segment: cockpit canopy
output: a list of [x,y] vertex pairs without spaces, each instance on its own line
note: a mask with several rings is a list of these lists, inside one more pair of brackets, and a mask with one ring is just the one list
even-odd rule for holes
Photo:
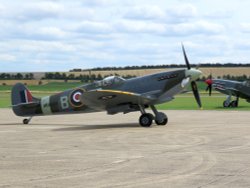
[[96,83],[99,87],[103,87],[110,86],[116,84],[120,84],[124,82],[125,80],[124,78],[116,76],[111,76],[107,77],[100,81],[97,81]]

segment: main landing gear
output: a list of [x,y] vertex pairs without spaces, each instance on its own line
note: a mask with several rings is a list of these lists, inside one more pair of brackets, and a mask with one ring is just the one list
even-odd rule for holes
[[23,124],[29,124],[30,120],[31,122],[32,117],[28,117],[30,118],[23,119]]
[[152,110],[154,114],[153,116],[151,113],[146,113],[145,108],[141,106],[140,105],[140,110],[142,114],[139,119],[139,122],[142,127],[150,127],[152,125],[153,119],[157,125],[166,125],[168,121],[168,119],[167,115],[161,112],[158,112],[156,108],[154,107],[156,106],[151,105],[150,107]]
[[236,100],[231,101],[231,96],[229,95],[225,101],[223,103],[223,107],[238,107],[239,99],[239,97],[236,97]]

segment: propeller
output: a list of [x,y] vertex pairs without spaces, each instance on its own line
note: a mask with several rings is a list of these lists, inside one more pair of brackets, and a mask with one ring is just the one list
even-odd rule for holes
[[190,64],[185,51],[184,45],[182,43],[182,49],[184,57],[185,62],[187,66],[187,69],[190,70],[191,69]]
[[212,94],[212,85],[213,83],[212,78],[212,74],[210,73],[209,77],[206,81],[205,79],[205,83],[209,86],[207,86],[206,91],[209,91],[209,96],[213,95]]
[[[191,67],[188,59],[186,53],[183,43],[182,45],[182,49],[184,57],[185,62],[188,70],[189,70],[190,74],[189,76],[191,77],[193,76],[200,77],[198,76],[202,73],[199,70],[195,69],[191,69]],[[201,102],[199,93],[197,85],[195,81],[191,81],[191,86],[193,93],[194,96],[197,103],[200,108],[202,108],[202,104]]]

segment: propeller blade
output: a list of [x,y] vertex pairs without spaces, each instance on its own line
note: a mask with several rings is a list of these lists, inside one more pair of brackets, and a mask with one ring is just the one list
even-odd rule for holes
[[199,93],[198,90],[197,85],[195,81],[192,81],[191,84],[192,90],[197,103],[200,108],[202,108],[202,106]]
[[188,69],[191,69],[190,64],[185,51],[184,45],[182,43],[182,49],[184,57],[184,59]]

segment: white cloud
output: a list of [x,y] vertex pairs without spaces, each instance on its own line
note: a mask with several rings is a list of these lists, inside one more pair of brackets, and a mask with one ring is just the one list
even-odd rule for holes
[[173,34],[180,35],[199,35],[201,34],[206,35],[210,35],[219,34],[223,32],[224,30],[224,26],[219,24],[207,22],[208,21],[196,21],[198,22],[185,23],[177,24],[173,25],[172,30]]
[[135,21],[123,20],[121,20],[115,24],[115,26],[118,31],[118,32],[133,33],[146,33],[159,34],[163,34],[165,31],[165,27],[163,24],[151,22]]
[[80,25],[75,26],[74,30],[80,33],[88,33],[92,34],[101,33],[109,33],[113,31],[111,30],[113,30],[111,25],[105,22],[86,21],[84,21],[79,24]]
[[6,62],[4,61],[11,62],[16,60],[16,57],[12,55],[8,54],[0,54],[0,61]]
[[196,17],[198,13],[197,14],[197,10],[196,7],[190,4],[180,4],[182,5],[178,5],[174,7],[170,7],[172,8],[167,9],[168,16],[170,20],[177,21],[186,21],[191,18]]
[[235,0],[225,1],[206,0],[202,1],[186,1],[180,0],[171,2],[160,0],[153,1],[147,0],[129,0],[125,1],[113,0],[76,0],[72,1],[62,0],[29,0],[25,1],[14,0],[10,1],[0,0],[0,55],[0,60],[1,71],[13,70],[13,66],[18,71],[33,70],[67,70],[77,67],[83,68],[110,65],[124,66],[129,65],[175,63],[183,63],[183,59],[180,46],[181,41],[185,44],[189,55],[192,62],[206,62],[210,60],[226,61],[240,59],[246,61],[250,56],[246,49],[249,49],[250,31],[248,1],[239,2]]
[[241,23],[240,26],[241,31],[245,33],[250,33],[250,23]]
[[139,6],[131,8],[125,15],[124,17],[130,19],[141,20],[139,19],[146,20],[154,20],[163,19],[167,16],[166,15],[165,11],[160,8],[161,7],[155,6],[143,5],[145,6]]
[[28,20],[29,18],[33,19],[37,19],[52,18],[50,17],[54,18],[58,17],[59,14],[63,12],[65,8],[63,4],[60,4],[55,2],[47,1],[49,2],[44,1],[46,2],[41,2],[29,4],[25,9],[24,11],[28,13],[26,15]]

